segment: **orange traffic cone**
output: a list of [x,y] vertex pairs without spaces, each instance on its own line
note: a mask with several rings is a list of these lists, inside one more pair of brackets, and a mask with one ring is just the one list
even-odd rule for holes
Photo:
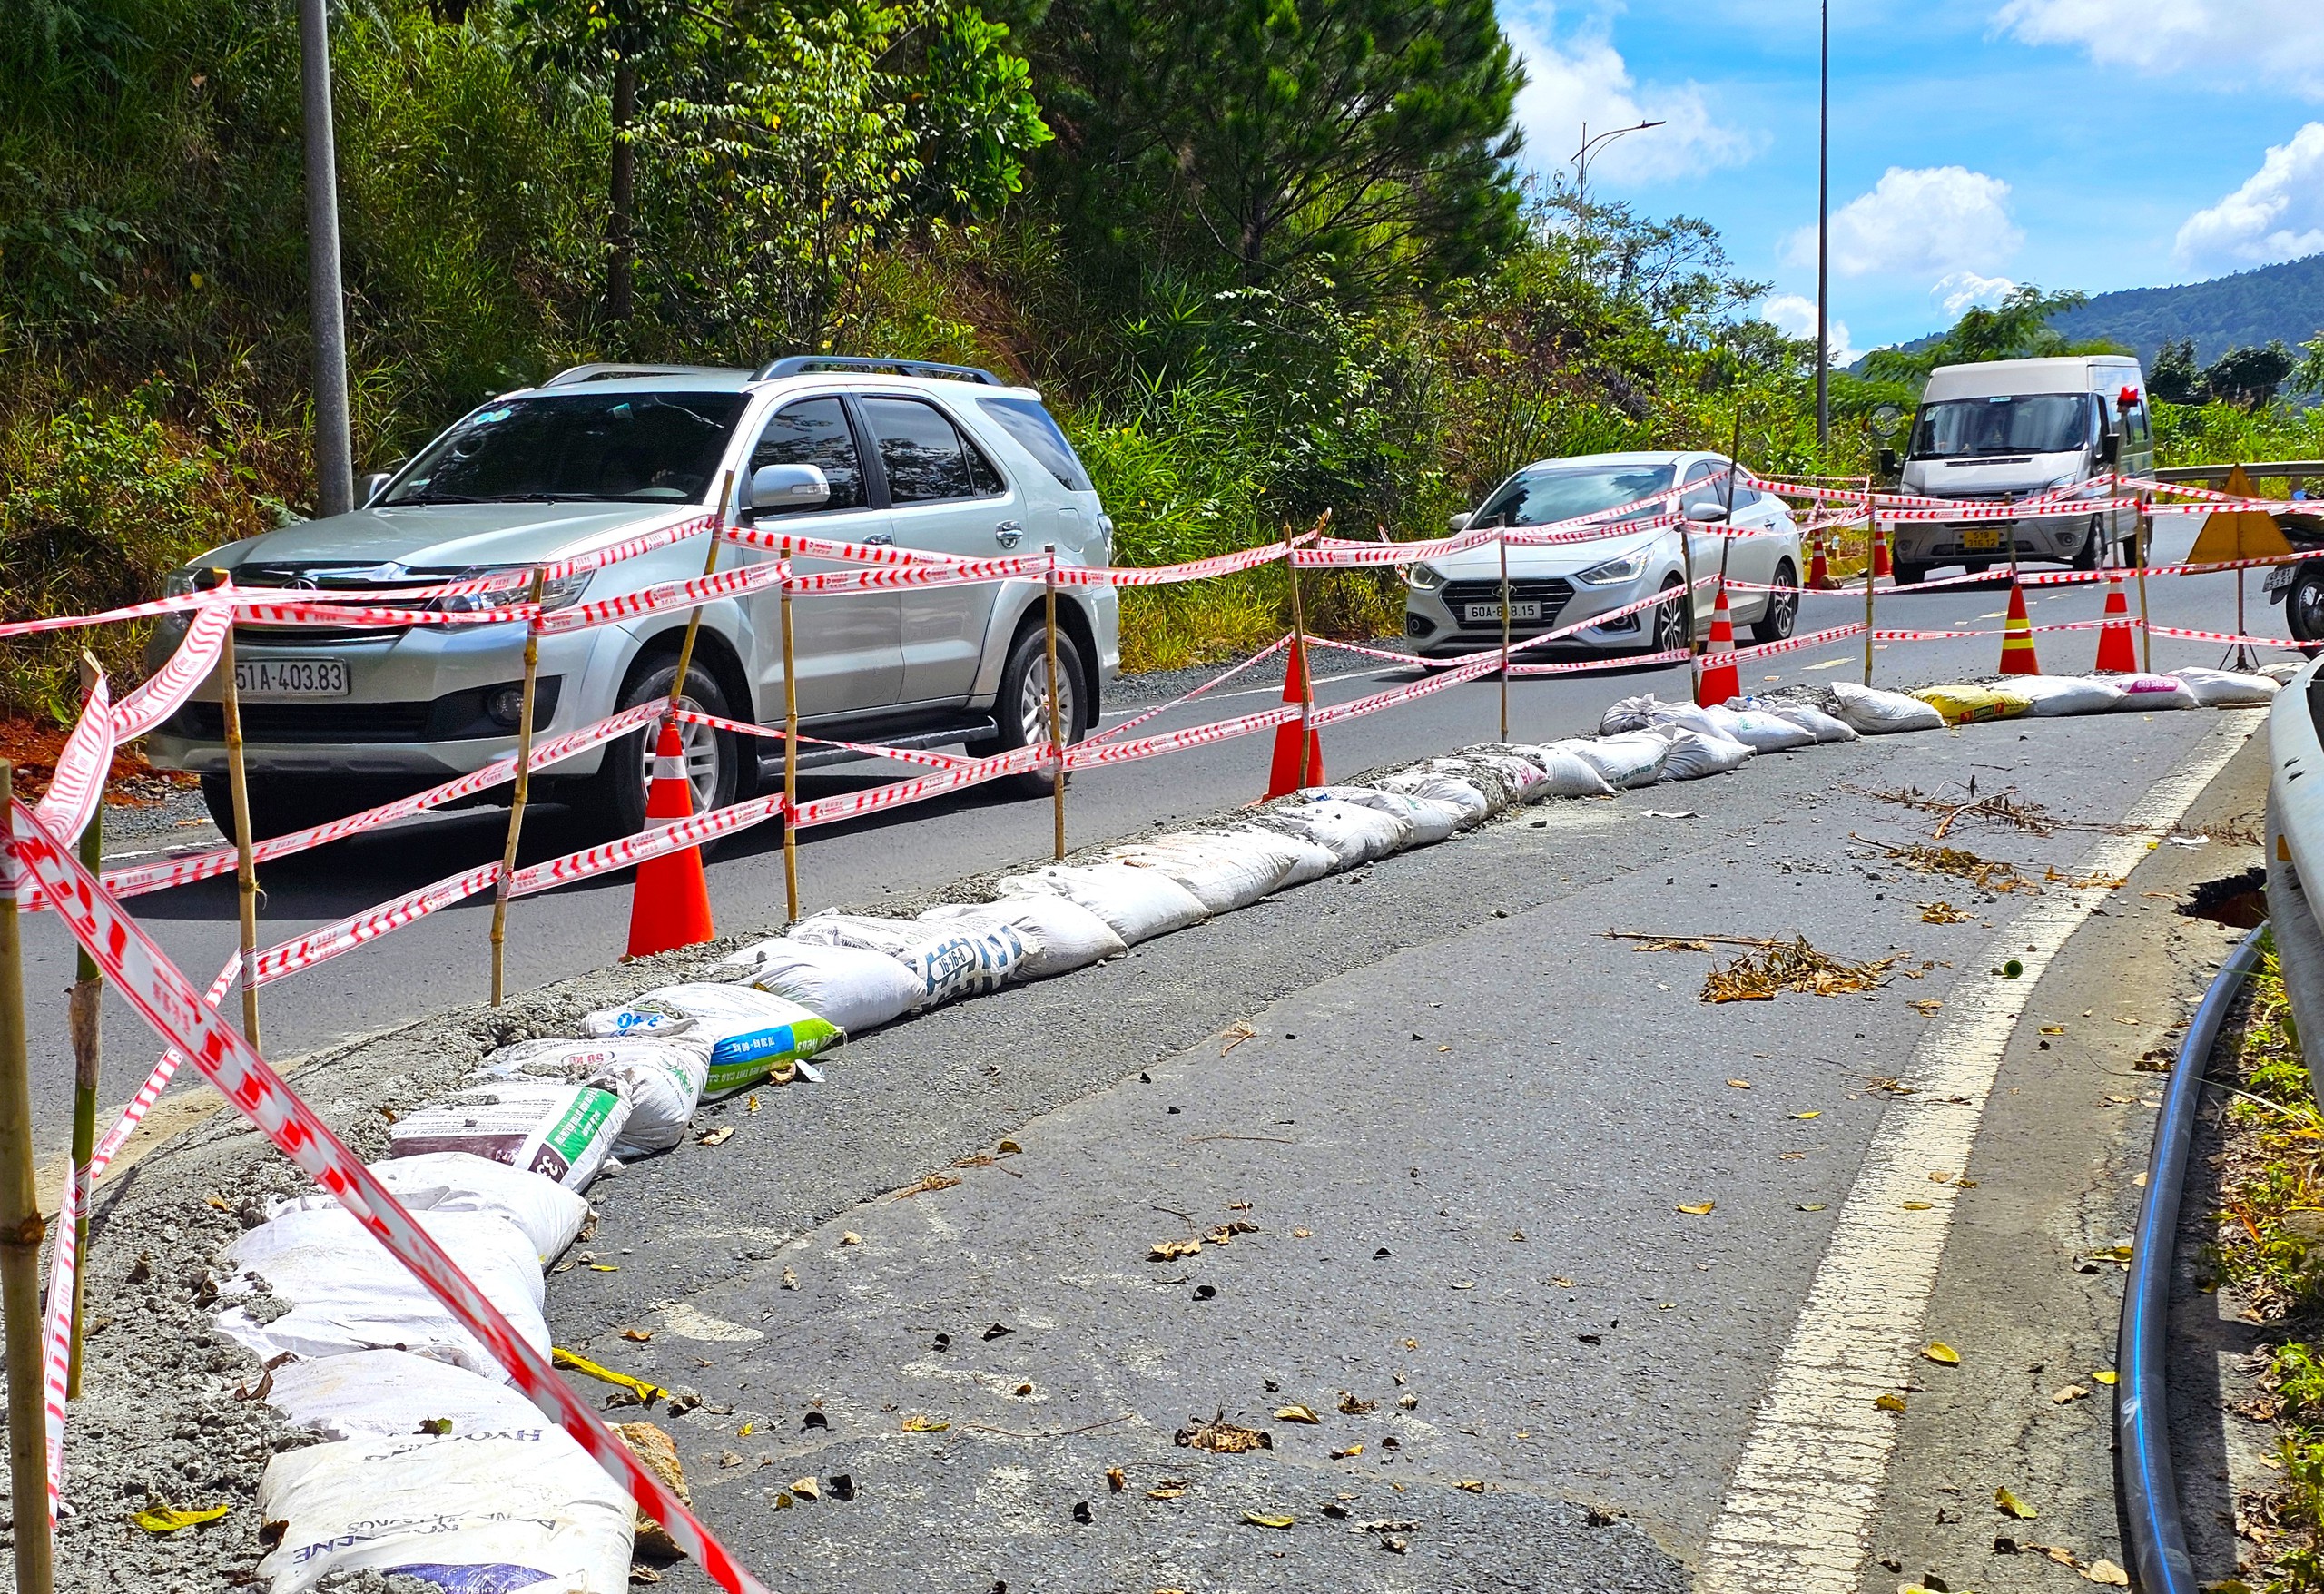
[[1999,668],[2002,674],[2041,674],[2022,586],[2013,582],[2005,622]]
[[[1300,726],[1295,718],[1276,727],[1266,800],[1285,795],[1301,788]],[[1304,649],[1294,648],[1289,654],[1283,695],[1284,702],[1295,704],[1303,701],[1306,676]],[[1308,733],[1305,785],[1312,786],[1326,782],[1319,733],[1310,730]]]
[[2104,611],[2104,624],[2100,633],[2094,669],[2101,672],[2137,673],[2139,669],[2124,587],[2119,576],[2110,576]]
[[1871,556],[1871,575],[1873,578],[1893,576],[1893,566],[1885,534],[1876,521],[1872,528]]
[[1807,585],[1810,589],[1818,591],[1832,590],[1835,585],[1830,576],[1825,541],[1819,529],[1815,535],[1811,546],[1811,566]]
[[[688,847],[650,859],[636,866],[627,956],[641,957],[713,940],[715,935],[700,849]],[[647,795],[646,817],[648,831],[692,816],[692,794],[682,743],[675,720],[662,721]]]
[[1735,661],[1732,622],[1723,581],[1718,590],[1709,643],[1709,651],[1698,660],[1696,700],[1699,706],[1721,705],[1740,694],[1739,671]]

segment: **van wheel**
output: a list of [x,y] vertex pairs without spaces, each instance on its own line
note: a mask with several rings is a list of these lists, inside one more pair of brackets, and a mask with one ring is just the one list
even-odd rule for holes
[[[1048,644],[1045,627],[1029,627],[1019,635],[1008,654],[993,710],[999,734],[969,743],[968,751],[978,758],[1049,743]],[[1082,661],[1072,636],[1060,628],[1057,639],[1057,674],[1059,731],[1068,745],[1081,741],[1091,728],[1089,706],[1082,701]],[[1053,772],[1045,769],[1007,778],[999,784],[1017,796],[1046,797],[1054,792]]]
[[[579,805],[589,817],[593,829],[611,838],[637,834],[645,825],[646,787],[658,727],[651,726],[607,744],[598,773],[585,783]],[[732,803],[737,792],[740,753],[734,735],[683,722],[678,728],[696,815]],[[615,708],[622,709],[668,698],[678,664],[675,658],[665,654],[635,664]],[[691,664],[679,706],[723,717],[730,713],[721,687],[701,664]]]
[[2080,570],[2093,570],[2099,567],[2103,543],[2103,534],[2100,518],[2093,516],[2091,520],[2081,546],[2077,548],[2071,560],[2072,567]]
[[1891,566],[1895,584],[1899,586],[1917,585],[1926,577],[1930,566],[1925,564],[1910,564],[1897,560]]
[[[1766,610],[1761,618],[1752,623],[1751,632],[1755,643],[1767,644],[1785,640],[1792,635],[1799,600],[1797,592],[1779,592],[1768,595]],[[1796,586],[1798,583],[1796,569],[1788,558],[1778,563],[1771,585],[1782,587]]]

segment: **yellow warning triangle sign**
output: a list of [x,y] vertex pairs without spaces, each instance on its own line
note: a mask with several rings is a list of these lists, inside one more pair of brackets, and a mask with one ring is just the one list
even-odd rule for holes
[[[2209,564],[2290,554],[2293,551],[2272,516],[2260,510],[2225,509],[2209,515],[2187,559],[2191,564]],[[2222,489],[2231,496],[2247,498],[2255,497],[2249,477],[2240,464],[2231,468]]]

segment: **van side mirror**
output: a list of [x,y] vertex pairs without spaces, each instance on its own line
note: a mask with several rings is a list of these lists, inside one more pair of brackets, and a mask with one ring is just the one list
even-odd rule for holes
[[2109,431],[2101,438],[2097,449],[2097,458],[2100,462],[2112,465],[2119,459],[2121,448],[2121,436],[2119,432]]
[[818,466],[797,464],[777,464],[761,467],[752,475],[748,507],[751,515],[775,514],[822,507],[831,496],[827,477]]
[[1895,477],[1899,473],[1900,467],[1898,457],[1894,448],[1883,448],[1878,452],[1878,469],[1883,476]]

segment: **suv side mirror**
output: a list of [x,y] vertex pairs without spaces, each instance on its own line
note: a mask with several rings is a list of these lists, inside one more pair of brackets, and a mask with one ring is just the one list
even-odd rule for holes
[[358,501],[358,507],[368,507],[379,497],[394,477],[395,470],[369,473],[362,480],[362,489]]
[[1457,534],[1467,529],[1473,517],[1473,511],[1462,511],[1448,516],[1448,526],[1451,532]]
[[828,478],[818,466],[798,464],[776,464],[758,467],[750,478],[749,510],[753,515],[775,514],[821,507],[830,500]]

